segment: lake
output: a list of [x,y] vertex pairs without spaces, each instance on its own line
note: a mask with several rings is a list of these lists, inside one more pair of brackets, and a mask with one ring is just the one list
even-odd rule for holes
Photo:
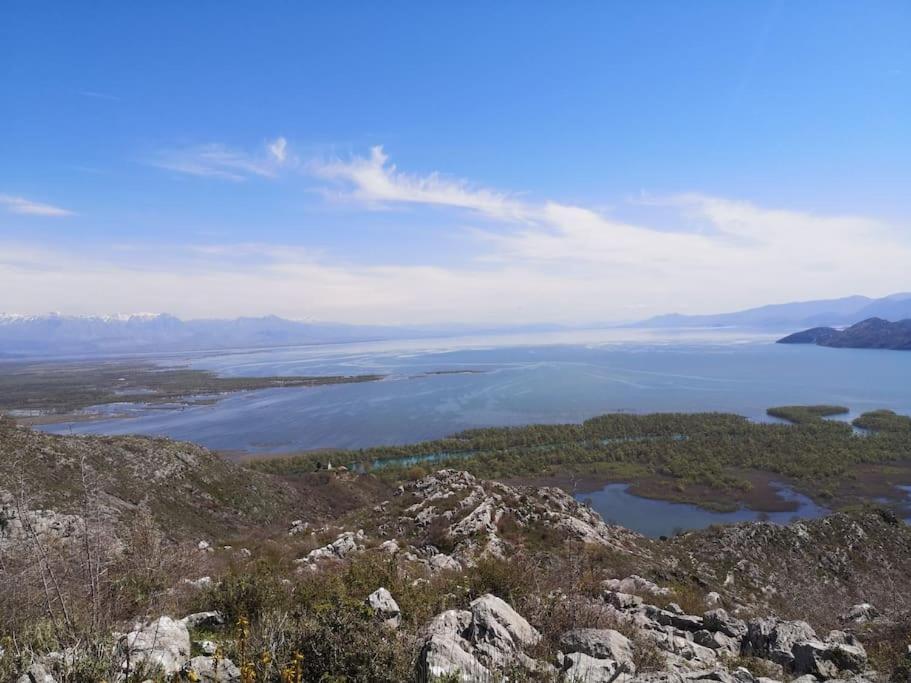
[[188,355],[179,361],[226,376],[317,375],[380,373],[388,376],[384,381],[306,388],[269,389],[227,395],[213,404],[162,410],[132,405],[129,417],[49,425],[43,428],[56,433],[147,434],[190,440],[213,448],[267,453],[326,448],[353,448],[414,442],[441,437],[469,428],[544,423],[575,422],[607,412],[726,411],[765,421],[767,407],[784,404],[834,403],[848,406],[854,414],[881,407],[911,414],[911,352],[839,349],[773,344],[781,334],[720,330],[669,331],[632,329],[606,330],[329,345]]
[[729,512],[720,512],[707,510],[691,504],[671,502],[638,497],[628,493],[629,484],[614,483],[606,485],[602,490],[576,495],[577,499],[591,506],[608,524],[617,524],[651,537],[671,536],[680,531],[704,528],[714,524],[727,524],[739,522],[763,520],[785,525],[795,519],[808,519],[827,515],[828,510],[815,504],[811,499],[784,486],[775,486],[779,497],[796,504],[795,511],[764,513],[744,508]]

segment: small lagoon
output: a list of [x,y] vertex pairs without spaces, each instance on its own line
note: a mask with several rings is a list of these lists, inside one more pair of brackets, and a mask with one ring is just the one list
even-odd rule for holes
[[794,511],[766,513],[744,508],[729,512],[711,511],[692,504],[665,501],[635,496],[628,492],[630,484],[612,483],[598,491],[575,495],[576,499],[591,506],[608,524],[617,524],[651,537],[670,536],[680,532],[703,528],[716,524],[728,524],[747,521],[769,521],[780,524],[786,524],[796,519],[812,519],[828,514],[828,510],[815,504],[811,499],[782,485],[775,486],[781,499],[798,504]]

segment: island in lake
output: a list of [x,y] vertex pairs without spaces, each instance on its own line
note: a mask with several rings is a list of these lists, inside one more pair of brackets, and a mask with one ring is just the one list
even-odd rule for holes
[[911,319],[892,322],[879,318],[870,318],[842,330],[829,327],[816,327],[793,334],[778,340],[778,343],[789,344],[814,344],[827,347],[911,350]]

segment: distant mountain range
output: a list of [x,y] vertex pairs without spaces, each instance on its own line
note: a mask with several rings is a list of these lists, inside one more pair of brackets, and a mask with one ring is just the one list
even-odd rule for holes
[[[44,356],[162,353],[240,348],[260,348],[359,341],[445,337],[468,335],[551,332],[564,330],[618,327],[614,324],[566,326],[553,324],[485,325],[456,324],[427,326],[350,325],[334,323],[293,321],[274,316],[219,319],[182,320],[171,315],[147,313],[83,316],[52,313],[43,315],[0,314],[0,358]],[[663,315],[625,326],[659,328],[730,327],[779,331],[804,328],[844,327],[869,318],[900,320],[911,318],[911,293],[901,293],[878,299],[861,296],[771,305],[736,312],[711,315]]]
[[53,314],[29,316],[0,314],[0,351],[8,356],[59,354],[158,352],[233,348],[266,347],[313,343],[339,342],[386,338],[403,335],[403,328],[298,322],[275,317],[197,320],[184,321],[167,314],[125,314],[109,316],[72,316]]
[[674,314],[657,316],[636,324],[636,326],[670,328],[705,327],[738,327],[758,329],[782,330],[806,327],[842,327],[871,318],[880,318],[888,320],[900,320],[911,318],[911,293],[899,293],[877,299],[861,296],[768,305],[731,313],[704,315],[686,315]]
[[878,318],[870,318],[840,331],[831,327],[816,327],[793,334],[778,341],[784,344],[815,344],[821,346],[844,348],[860,348],[906,350],[911,350],[911,319],[892,322]]
[[196,351],[241,348],[263,348],[300,345],[395,339],[447,337],[463,335],[555,331],[563,328],[557,325],[475,326],[457,324],[421,327],[356,325],[292,321],[275,316],[217,319],[181,320],[171,315],[143,313],[93,316],[64,315],[53,313],[42,315],[0,314],[0,358],[78,355],[92,355]]

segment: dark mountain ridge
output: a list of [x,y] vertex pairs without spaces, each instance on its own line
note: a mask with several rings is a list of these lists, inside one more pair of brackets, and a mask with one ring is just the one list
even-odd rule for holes
[[769,305],[728,313],[701,315],[691,315],[673,314],[657,316],[641,322],[636,326],[681,328],[696,327],[745,327],[763,329],[783,329],[799,327],[841,327],[874,317],[897,320],[911,317],[911,293],[899,293],[876,299],[862,296],[852,296],[836,299],[816,300]]
[[821,346],[841,348],[860,348],[902,350],[911,350],[911,318],[894,322],[875,317],[861,321],[843,330],[839,330],[831,327],[817,327],[798,332],[778,340],[778,343],[789,344],[815,344]]

